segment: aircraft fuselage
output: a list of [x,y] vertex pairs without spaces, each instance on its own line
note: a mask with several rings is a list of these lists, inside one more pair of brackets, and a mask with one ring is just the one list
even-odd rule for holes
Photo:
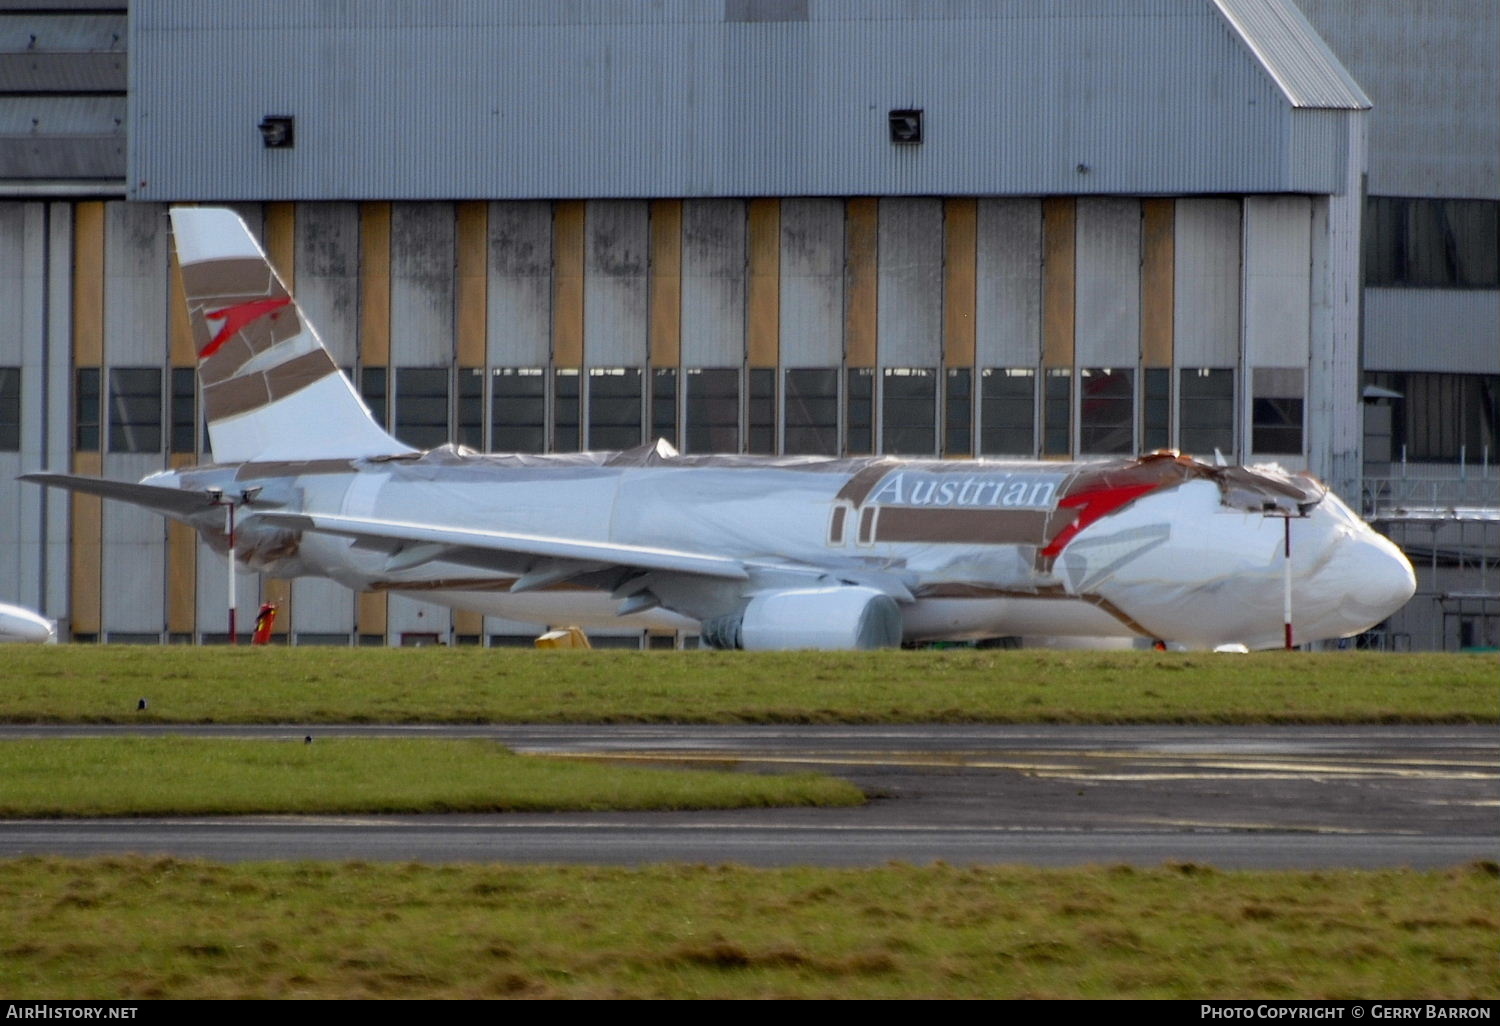
[[[1193,647],[1235,643],[1268,648],[1284,640],[1285,540],[1290,517],[1293,620],[1298,642],[1346,635],[1369,627],[1411,594],[1411,570],[1400,552],[1307,478],[1205,465],[1170,455],[1095,463],[1063,463],[680,456],[647,446],[629,453],[485,457],[446,449],[393,459],[205,467],[156,475],[146,483],[244,496],[236,552],[247,567],[274,576],[324,575],[356,589],[393,591],[525,622],[689,629],[762,591],[859,584],[896,598],[906,641],[1026,634],[1156,638]],[[745,580],[623,573],[616,567],[526,553],[471,553],[419,540],[381,542],[267,525],[260,512],[309,514],[421,526],[438,510],[449,528],[733,557],[750,569]],[[223,548],[221,513],[205,511],[194,520]],[[653,603],[634,612],[626,604],[649,589]]]

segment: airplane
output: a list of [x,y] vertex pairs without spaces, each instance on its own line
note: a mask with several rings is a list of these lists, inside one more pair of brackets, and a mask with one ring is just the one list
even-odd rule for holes
[[177,208],[171,212],[214,463],[152,474],[138,484],[43,472],[24,479],[141,505],[195,527],[216,550],[244,567],[272,577],[324,576],[355,590],[408,594],[448,606],[543,625],[650,628],[696,632],[703,646],[728,649],[859,649],[1020,635],[1133,639],[1185,648],[1289,646],[1356,634],[1387,618],[1415,592],[1413,572],[1404,555],[1315,479],[1278,468],[1211,465],[1171,451],[1096,463],[680,454],[663,440],[622,452],[486,455],[450,445],[416,452],[377,425],[239,216],[223,208]]
[[0,602],[0,643],[7,642],[49,643],[56,641],[55,626],[53,622],[22,607]]

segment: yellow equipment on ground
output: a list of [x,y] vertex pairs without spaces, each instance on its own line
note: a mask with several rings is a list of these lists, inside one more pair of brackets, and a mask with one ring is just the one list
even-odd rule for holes
[[584,631],[579,626],[569,626],[550,630],[538,637],[535,641],[535,647],[545,649],[590,649],[591,645]]

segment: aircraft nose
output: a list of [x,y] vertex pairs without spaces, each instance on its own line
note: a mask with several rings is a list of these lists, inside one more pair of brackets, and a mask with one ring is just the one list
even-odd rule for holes
[[1319,575],[1321,588],[1330,600],[1327,606],[1339,622],[1330,626],[1337,637],[1369,629],[1401,608],[1414,595],[1416,584],[1413,569],[1404,554],[1386,538],[1367,529],[1342,539],[1334,556]]
[[1400,609],[1415,594],[1416,582],[1412,565],[1401,550],[1387,539],[1372,532],[1359,557],[1366,565],[1365,573],[1369,582],[1365,589],[1365,599],[1367,603],[1386,610],[1381,619]]

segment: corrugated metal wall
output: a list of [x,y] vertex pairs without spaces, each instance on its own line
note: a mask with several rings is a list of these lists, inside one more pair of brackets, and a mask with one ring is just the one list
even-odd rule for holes
[[26,183],[30,188],[65,186],[69,188],[122,192],[126,161],[127,18],[124,3],[102,0],[88,6],[60,3],[7,5],[0,13],[0,183]]
[[844,204],[836,199],[786,199],[781,204],[780,315],[781,358],[783,367],[836,367],[843,359],[843,260]]
[[67,596],[69,503],[64,496],[39,496],[35,489],[15,480],[17,473],[44,468],[67,470],[73,420],[68,403],[71,259],[67,241],[71,228],[70,205],[0,203],[0,365],[19,369],[21,393],[19,449],[0,451],[0,601],[20,604],[55,618],[66,614]]
[[649,237],[649,209],[645,201],[607,201],[589,204],[585,222],[585,275],[584,316],[587,363],[593,367],[641,367],[648,357],[647,284]]
[[1114,199],[1083,199],[1078,202],[1076,298],[1077,311],[1076,358],[1080,367],[1107,367],[1134,366],[1139,354],[1141,235],[1141,209],[1138,201]]
[[[138,0],[132,15],[131,189],[137,199],[398,199],[847,195],[966,195],[1329,192],[1342,186],[1347,137],[1338,127],[1348,114],[1296,108],[1216,6],[1195,0],[1055,5],[961,0],[943,5],[823,2],[764,12],[787,20],[749,20],[738,7],[679,0],[650,5],[465,2],[447,5],[437,18],[425,7],[391,2],[349,6],[282,0],[229,8],[182,0]],[[921,145],[893,145],[886,114],[901,107],[925,112]],[[265,115],[295,115],[295,147],[266,150],[256,126]]]
[[[1500,5],[1490,0],[1424,0],[1416,4],[1374,5],[1357,0],[1299,0],[1309,19],[1368,92],[1374,104],[1367,125],[1370,158],[1366,191],[1373,196],[1500,199],[1500,92],[1494,55],[1500,51]],[[1500,368],[1500,291],[1486,289],[1371,288],[1364,290],[1362,369],[1372,371],[1416,370],[1467,373],[1496,373]]]
[[1241,202],[1229,199],[1183,199],[1176,202],[1175,242],[1176,258],[1174,298],[1175,345],[1178,364],[1189,367],[1232,367],[1238,364],[1241,298]]
[[551,336],[552,206],[544,202],[498,202],[489,204],[488,295],[488,360],[491,365],[534,367],[547,365]]
[[1363,0],[1297,0],[1311,22],[1368,93],[1374,105],[1369,126],[1369,192],[1373,195],[1456,197],[1500,199],[1500,119],[1497,115],[1496,53],[1500,53],[1500,5],[1490,0],[1423,0],[1419,3],[1373,4]]
[[1365,367],[1381,370],[1500,374],[1500,292],[1489,290],[1443,290],[1370,288],[1365,291]]
[[682,365],[689,367],[725,368],[742,366],[745,358],[745,289],[746,245],[745,204],[740,200],[690,200],[683,203],[682,230]]
[[978,213],[977,268],[976,358],[980,366],[1031,367],[1041,330],[1041,202],[1034,200],[996,200],[980,200]]

